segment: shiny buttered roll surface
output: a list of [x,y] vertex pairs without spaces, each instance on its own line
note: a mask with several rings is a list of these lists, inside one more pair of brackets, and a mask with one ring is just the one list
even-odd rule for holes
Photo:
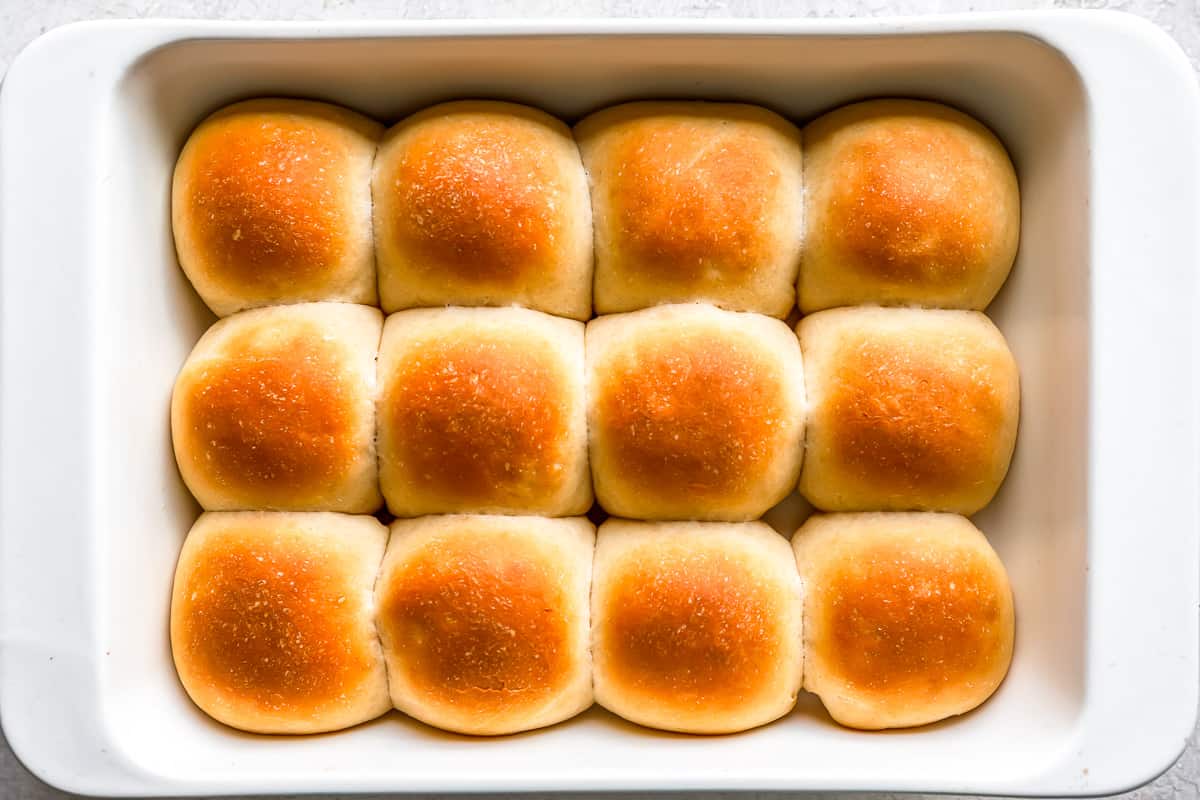
[[989,504],[1007,473],[1016,438],[1019,412],[1019,370],[1000,331],[979,312],[865,307],[827,310],[804,318],[798,328],[804,358],[809,407],[806,454],[799,488],[815,507],[828,511],[901,510],[951,511],[969,515]]
[[789,712],[795,701],[802,679],[801,588],[787,541],[763,523],[635,522],[611,519],[601,525],[597,540],[592,597],[592,634],[596,702],[625,719],[650,727],[692,733],[728,733],[763,725]]
[[381,507],[375,451],[375,361],[383,318],[378,309],[346,303],[311,303],[256,309],[230,316],[214,324],[194,347],[175,382],[171,411],[173,445],[182,478],[205,510],[274,510],[370,513]]
[[582,162],[569,129],[561,121],[530,107],[491,101],[463,101],[434,106],[405,119],[386,133],[375,162],[373,184],[375,232],[382,306],[388,312],[413,307],[454,305],[483,306],[518,304],[561,316],[585,320],[591,315],[592,248],[591,214]]
[[390,709],[383,655],[375,632],[373,587],[387,539],[387,530],[373,517],[323,513],[221,512],[203,514],[186,537],[176,571],[169,625],[173,655],[180,680],[195,704],[218,721],[249,732],[298,734],[332,731],[373,719]]
[[290,99],[261,99],[236,103],[206,118],[186,141],[173,174],[172,223],[179,262],[201,298],[219,317],[251,307],[295,302],[332,300],[371,304],[377,303],[375,260],[372,237],[370,178],[382,125],[349,110],[323,103]]
[[480,735],[506,734],[551,725],[580,713],[592,703],[588,600],[595,528],[585,519],[455,515],[395,521],[376,590],[379,609],[378,626],[386,655],[392,700],[396,708],[428,724],[451,731]]
[[412,309],[389,316],[385,325],[379,361],[380,396],[378,414],[382,490],[392,513],[405,517],[434,513],[534,513],[562,517],[584,513],[593,501],[587,454],[583,323],[521,308]]
[[1017,177],[1006,150],[993,133],[971,117],[940,104],[909,100],[876,100],[846,106],[818,118],[804,128],[805,224],[804,255],[798,283],[799,306],[804,313],[832,307],[876,303],[983,310],[991,301],[1009,274],[1017,251],[1020,222],[1020,203]]
[[596,319],[588,324],[586,344],[588,366],[590,454],[597,500],[609,514],[636,519],[699,519],[739,521],[757,518],[793,490],[802,460],[804,427],[804,380],[798,341],[784,323],[761,315],[726,311],[702,304],[677,304]]
[[835,721],[854,728],[877,729],[923,725],[973,709],[985,701],[1004,679],[1012,656],[1014,633],[1013,601],[1005,569],[983,535],[964,516],[931,513],[814,514],[795,535],[792,542],[805,591],[805,688],[818,695]]
[[596,250],[595,308],[598,314],[628,311],[668,302],[705,301],[730,309],[785,317],[794,304],[794,286],[800,257],[802,205],[800,136],[795,126],[768,110],[750,105],[697,102],[635,102],[599,111],[576,125],[575,132],[589,177],[594,215]]

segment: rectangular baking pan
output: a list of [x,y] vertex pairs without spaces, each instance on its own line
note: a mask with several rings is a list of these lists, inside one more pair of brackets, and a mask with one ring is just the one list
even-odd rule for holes
[[[40,777],[70,791],[103,794],[733,789],[926,791],[1013,794],[1100,794],[1154,778],[1180,753],[1195,721],[1198,679],[1197,267],[1200,263],[1200,125],[1195,75],[1177,46],[1160,30],[1129,15],[1064,12],[841,21],[661,21],[346,23],[103,22],[67,26],[39,38],[13,63],[0,94],[0,717],[15,753]],[[247,737],[213,723],[189,703],[172,670],[165,626],[173,563],[197,509],[177,477],[170,450],[167,411],[171,381],[210,319],[176,266],[169,225],[169,174],[186,134],[205,114],[231,101],[258,95],[295,95],[339,102],[389,121],[439,100],[483,95],[531,103],[570,119],[607,104],[635,98],[714,98],[760,103],[800,121],[849,100],[884,95],[927,97],[957,105],[992,126],[1012,151],[1023,189],[1023,239],[1014,275],[991,310],[1022,365],[1023,415],[1016,459],[999,500],[976,519],[1009,567],[1017,601],[1018,637],[1012,673],[992,701],[964,717],[914,731],[868,734],[837,728],[807,696],[785,721],[743,735],[707,739],[634,729],[598,709],[547,731],[485,741],[440,734],[394,714],[347,732],[310,738]]]

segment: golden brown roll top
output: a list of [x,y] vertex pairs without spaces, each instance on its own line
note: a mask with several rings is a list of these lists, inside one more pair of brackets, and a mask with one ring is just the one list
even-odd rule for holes
[[846,726],[868,729],[917,726],[969,711],[984,702],[1004,679],[1012,656],[1014,633],[1013,601],[1005,569],[983,535],[968,520],[958,515],[927,513],[814,514],[792,538],[799,571],[805,586],[805,688],[819,695],[833,719]]
[[378,625],[387,659],[392,700],[398,709],[431,725],[456,732],[483,735],[512,733],[557,723],[586,709],[592,701],[588,597],[595,529],[584,519],[458,515],[395,521],[376,590],[379,608]]
[[410,309],[390,316],[385,325],[379,363],[381,390],[378,412],[382,491],[393,514],[406,517],[434,513],[539,513],[558,517],[584,513],[593,501],[588,465],[584,371],[584,324],[521,308]]
[[805,361],[809,409],[806,455],[799,489],[814,506],[827,511],[886,510],[932,510],[972,514],[988,504],[1004,480],[1015,444],[1019,412],[1019,380],[1017,367],[1002,335],[985,316],[976,312],[863,307],[828,310],[803,318],[798,330]]
[[375,266],[371,225],[370,171],[382,125],[348,110],[323,103],[288,99],[259,99],[238,103],[214,113],[197,127],[185,144],[174,172],[172,203],[173,230],[180,264],[203,300],[220,316],[256,306],[305,301],[334,300],[371,304],[377,303]]
[[624,312],[668,302],[704,301],[733,310],[754,311],[783,318],[792,307],[800,247],[802,206],[800,135],[793,125],[766,109],[740,104],[693,102],[636,102],[605,109],[586,118],[574,128],[591,184],[596,246],[595,306],[598,313]]
[[311,733],[336,730],[377,717],[390,708],[384,663],[374,626],[373,584],[386,544],[386,529],[374,518],[325,513],[228,512],[202,514],[187,537],[176,569],[171,610],[171,643],[178,676],[192,699],[205,713],[232,727],[258,733]]
[[760,522],[738,524],[686,522],[640,523],[611,519],[601,525],[597,540],[592,597],[593,650],[596,701],[623,718],[650,727],[693,733],[729,733],[765,724],[787,713],[795,703],[802,672],[800,584],[786,540]]
[[591,214],[582,162],[567,126],[541,111],[516,104],[487,101],[462,101],[434,106],[406,119],[386,133],[374,169],[375,230],[382,304],[387,312],[419,306],[518,304],[561,316],[585,320],[591,313],[592,248]]
[[219,320],[197,343],[176,380],[171,411],[173,445],[180,472],[189,489],[206,510],[258,509],[370,513],[381,506],[375,454],[375,359],[383,318],[377,309],[345,303],[314,303],[256,309]]
[[1009,274],[1017,251],[1020,222],[1020,201],[1016,173],[1005,149],[992,132],[972,118],[940,104],[909,100],[875,100],[842,107],[813,121],[802,131],[805,151],[805,253],[798,283],[799,302],[802,312],[867,303],[904,304],[982,310],[989,304]]
[[681,304],[600,318],[588,324],[587,345],[591,463],[597,500],[610,514],[637,519],[706,519],[738,521],[756,518],[789,493],[799,472],[803,446],[804,390],[800,353],[795,337],[782,322],[754,314],[731,312],[700,304]]

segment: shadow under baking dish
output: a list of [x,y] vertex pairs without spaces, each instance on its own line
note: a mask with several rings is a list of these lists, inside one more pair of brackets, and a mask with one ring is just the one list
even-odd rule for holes
[[[467,769],[479,776],[526,771],[550,785],[562,774],[581,786],[617,767],[625,777],[677,774],[702,787],[708,776],[802,776],[809,785],[853,773],[864,763],[897,782],[952,786],[1037,775],[1068,742],[1084,702],[1088,375],[1088,134],[1084,91],[1073,68],[1051,48],[1023,34],[977,33],[859,37],[573,36],[446,37],[264,41],[196,39],[158,49],[132,66],[120,87],[101,163],[123,167],[104,178],[113,198],[100,224],[106,267],[96,307],[111,338],[100,343],[102,401],[95,409],[105,518],[98,521],[107,567],[101,588],[103,691],[111,739],[131,763],[168,778],[207,774],[214,778],[343,773],[391,781],[399,789],[419,778]],[[237,99],[262,95],[304,96],[341,103],[389,122],[438,100],[477,96],[525,101],[571,120],[598,107],[633,98],[733,99],[762,104],[801,122],[835,105],[870,96],[913,96],[948,102],[984,120],[1010,148],[1021,181],[1023,222],[1020,254],[1011,278],[990,312],[1016,354],[1022,377],[1022,418],[1017,452],[1005,487],[993,505],[975,519],[1007,564],[1017,601],[1017,644],[1011,674],[991,702],[966,717],[904,734],[867,734],[838,728],[806,697],[797,711],[773,725],[731,737],[656,735],[595,712],[535,734],[485,740],[436,734],[393,716],[335,735],[304,738],[239,736],[196,711],[175,678],[167,638],[168,599],[175,559],[197,509],[176,475],[169,438],[168,401],[175,373],[211,318],[176,267],[169,222],[169,185],[174,160],[188,132],[206,113]]]

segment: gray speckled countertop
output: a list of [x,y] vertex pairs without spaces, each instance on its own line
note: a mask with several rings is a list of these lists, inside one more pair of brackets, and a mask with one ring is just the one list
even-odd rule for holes
[[[406,3],[383,0],[108,0],[55,0],[50,4],[27,0],[0,0],[0,75],[23,46],[46,30],[74,20],[135,17],[188,17],[237,19],[386,18],[464,18],[494,16],[710,16],[714,17],[845,16],[1075,7],[1116,9],[1144,16],[1170,32],[1186,51],[1195,66],[1200,67],[1200,0],[907,0],[813,0],[803,4],[786,0],[412,0]],[[1194,730],[1184,755],[1168,772],[1150,784],[1120,797],[1136,800],[1200,800],[1200,739]],[[70,796],[43,784],[21,766],[0,734],[0,800],[43,800]],[[842,800],[887,800],[897,795],[841,795]],[[706,799],[761,797],[769,795],[720,793],[704,795]],[[605,795],[586,795],[591,800],[606,800]]]

